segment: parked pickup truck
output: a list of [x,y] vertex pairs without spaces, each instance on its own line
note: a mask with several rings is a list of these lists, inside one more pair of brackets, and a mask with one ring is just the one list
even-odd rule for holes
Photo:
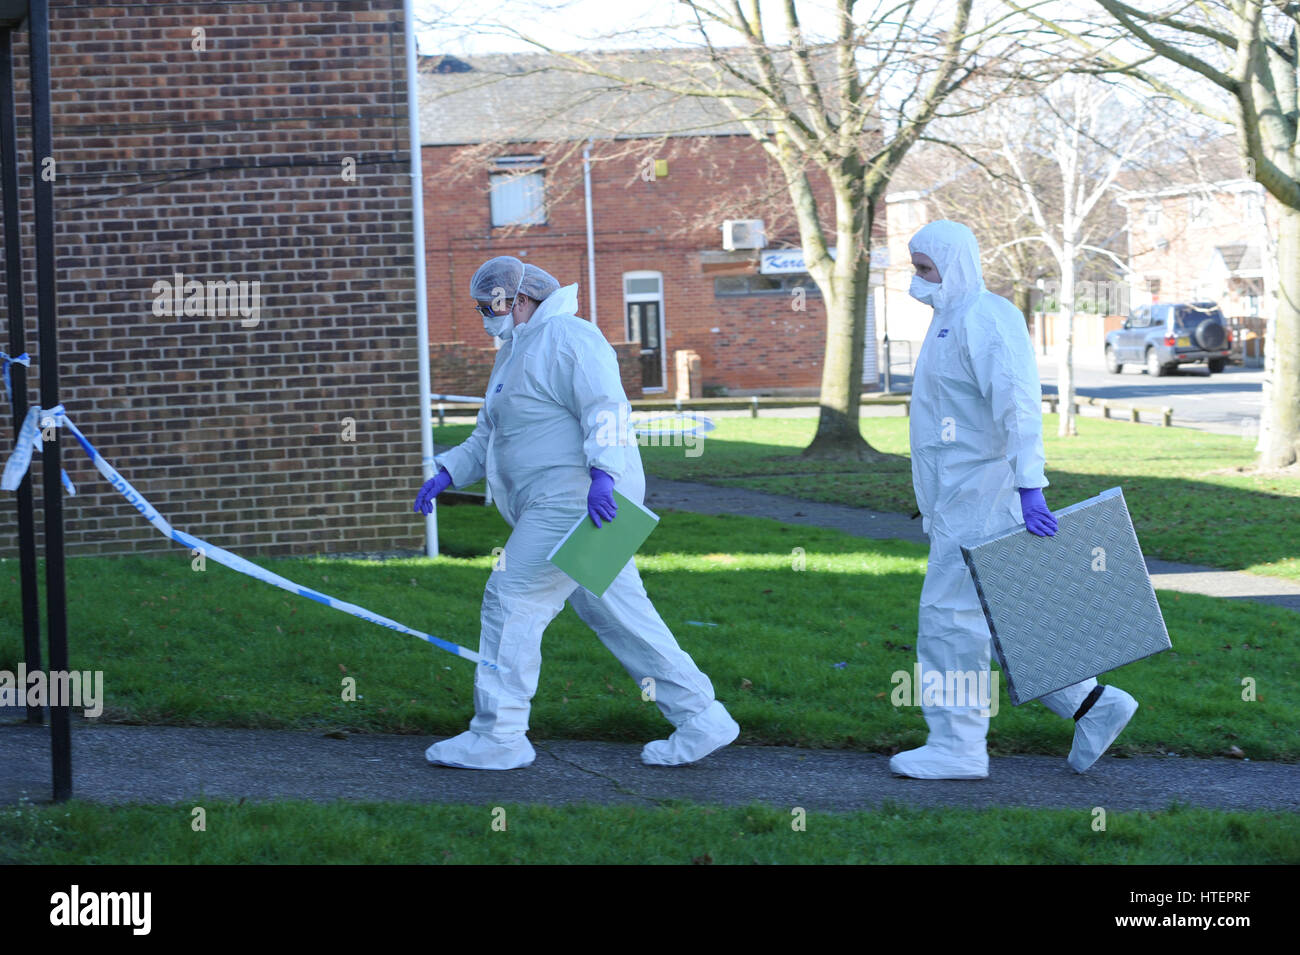
[[1135,309],[1121,328],[1110,332],[1105,339],[1105,354],[1107,369],[1112,374],[1120,374],[1125,364],[1141,364],[1152,377],[1162,376],[1181,364],[1204,362],[1211,373],[1223,372],[1230,354],[1231,332],[1218,305],[1212,302],[1193,303],[1156,303]]

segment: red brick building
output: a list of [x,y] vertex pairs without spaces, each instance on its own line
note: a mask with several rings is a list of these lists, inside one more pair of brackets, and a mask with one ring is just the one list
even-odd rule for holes
[[[481,395],[495,350],[468,295],[469,279],[481,261],[498,254],[516,255],[553,273],[562,284],[580,283],[581,317],[590,318],[584,166],[589,170],[596,292],[596,322],[619,353],[629,396],[676,393],[675,353],[684,349],[698,353],[705,393],[818,393],[825,340],[825,318],[819,292],[798,263],[800,242],[784,181],[758,143],[716,103],[664,101],[622,89],[594,89],[591,76],[551,71],[543,56],[517,55],[469,58],[422,57],[421,114],[433,391]],[[724,221],[763,220],[765,248],[724,250]],[[824,177],[813,176],[826,229],[833,229],[833,206]],[[877,380],[874,327],[868,326],[864,381],[874,388]],[[589,163],[582,155],[589,135]]]
[[[57,297],[62,400],[71,418],[115,467],[177,527],[234,551],[272,553],[414,549],[423,543],[423,523],[410,507],[421,480],[418,388],[402,1],[398,0],[264,0],[260,2],[119,4],[52,0],[50,25]],[[62,436],[63,461],[79,493],[65,502],[66,540],[71,556],[165,550],[188,562],[189,554],[161,536],[95,470],[73,439]],[[172,281],[177,272],[190,281],[259,283],[260,307],[254,323],[242,316],[157,314],[155,283]],[[28,351],[38,359],[34,278],[27,32],[14,32]],[[16,557],[17,522],[11,493],[0,508],[0,556]],[[38,360],[28,377],[28,400],[38,400]],[[41,455],[32,464],[36,489],[41,487]]]

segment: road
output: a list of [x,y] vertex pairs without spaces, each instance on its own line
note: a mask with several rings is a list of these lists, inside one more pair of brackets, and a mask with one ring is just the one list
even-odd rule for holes
[[[1085,355],[1075,361],[1075,390],[1080,395],[1106,399],[1123,406],[1173,407],[1173,426],[1241,436],[1252,441],[1257,437],[1262,405],[1263,369],[1230,366],[1223,372],[1211,376],[1203,365],[1190,366],[1154,380],[1137,367],[1127,367],[1118,375],[1107,374],[1099,356]],[[1039,357],[1038,366],[1044,394],[1056,394],[1057,364],[1053,356]],[[905,393],[911,390],[911,368],[896,363],[891,381],[892,391]],[[815,407],[763,411],[764,416],[815,417],[821,412]],[[904,416],[902,405],[863,407],[862,416]],[[710,410],[707,415],[714,418],[749,417],[749,410]],[[1100,409],[1082,405],[1081,416],[1100,416]],[[446,418],[451,423],[473,423],[473,417]],[[919,343],[913,343],[913,355],[919,351]]]
[[[1075,351],[1075,389],[1077,394],[1109,400],[1117,404],[1173,408],[1173,425],[1220,433],[1240,435],[1253,439],[1257,436],[1262,406],[1263,369],[1229,365],[1222,373],[1210,375],[1205,365],[1191,365],[1160,378],[1152,378],[1137,366],[1126,366],[1118,376],[1106,373],[1101,355]],[[1057,390],[1057,359],[1053,354],[1037,359],[1044,394],[1055,394]],[[909,391],[911,386],[910,370],[896,365],[891,386],[896,391]],[[1084,416],[1099,416],[1101,410],[1082,405],[1079,412]],[[920,343],[912,343],[912,354],[919,353]]]
[[[1202,364],[1179,369],[1164,377],[1152,378],[1136,367],[1125,367],[1119,375],[1109,375],[1101,364],[1075,363],[1075,389],[1078,394],[1128,404],[1172,407],[1174,425],[1221,433],[1230,433],[1253,439],[1257,435],[1262,403],[1263,369],[1230,366],[1222,373],[1211,375]],[[1058,367],[1054,358],[1039,359],[1039,372],[1045,393],[1056,393]],[[1080,413],[1098,415],[1100,410],[1084,407]]]

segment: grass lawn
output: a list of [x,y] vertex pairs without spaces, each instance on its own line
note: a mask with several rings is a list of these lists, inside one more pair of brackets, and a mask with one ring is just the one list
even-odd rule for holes
[[[1122,486],[1144,554],[1169,560],[1300,579],[1300,535],[1283,529],[1300,527],[1300,474],[1248,474],[1254,457],[1250,440],[1180,428],[1162,428],[1089,418],[1077,418],[1078,438],[1056,438],[1057,417],[1044,415],[1049,507],[1063,507],[1117,485]],[[866,508],[911,514],[916,508],[912,489],[906,418],[863,417],[861,433],[877,449],[896,457],[875,466],[803,460],[798,456],[815,431],[816,418],[719,418],[700,455],[688,458],[681,447],[642,447],[647,472],[661,477],[741,487]],[[471,428],[450,425],[435,432],[440,447],[462,441]]]
[[620,806],[438,805],[335,803],[206,804],[206,831],[192,831],[191,805],[108,807],[74,801],[58,806],[0,808],[0,864],[239,864],[431,864],[769,864],[773,863],[980,864],[1283,864],[1300,862],[1300,816],[1286,814],[1218,812],[1174,807],[1162,812],[1108,812],[1104,831],[1094,830],[1091,811],[1042,809],[922,810],[888,804],[876,812],[808,813],[799,832],[793,811],[759,806],[727,808],[675,803],[653,808]]
[[[104,670],[105,720],[147,723],[378,731],[440,736],[462,732],[472,713],[472,665],[407,637],[286,593],[210,562],[202,573],[192,570],[187,550],[169,556],[72,559],[67,564],[71,666]],[[925,732],[919,708],[891,705],[892,674],[911,671],[915,658],[916,614],[926,549],[910,542],[861,540],[838,532],[744,517],[712,517],[668,511],[638,559],[649,594],[680,641],[707,673],[742,727],[741,742],[888,751],[923,743]],[[1250,603],[1161,592],[1160,598],[1175,650],[1129,666],[1111,677],[1143,703],[1114,752],[1212,756],[1235,744],[1251,759],[1300,759],[1300,671],[1294,612]],[[441,507],[440,523],[446,556],[377,562],[312,559],[261,561],[286,577],[453,641],[476,648],[479,606],[494,547],[503,544],[508,530],[494,508]],[[531,720],[535,737],[644,741],[662,736],[668,725],[593,635],[567,607],[546,633],[543,670]],[[989,735],[992,752],[1066,754],[1072,727],[1036,704],[1012,708],[1003,689]],[[0,669],[14,670],[22,648],[17,560],[0,562]],[[343,678],[355,678],[357,701],[342,700]],[[1258,700],[1242,701],[1242,680],[1256,682]],[[796,570],[798,547],[806,569]]]

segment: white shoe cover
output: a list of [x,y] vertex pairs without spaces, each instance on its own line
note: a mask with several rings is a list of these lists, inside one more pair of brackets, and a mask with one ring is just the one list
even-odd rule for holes
[[928,743],[919,748],[899,753],[890,758],[890,771],[897,775],[920,779],[982,779],[988,777],[988,759],[987,752],[983,745],[969,748],[964,752],[955,752]]
[[467,769],[496,770],[508,770],[525,767],[533,763],[536,757],[535,751],[525,735],[521,734],[509,737],[494,737],[467,731],[457,736],[431,745],[426,751],[426,760],[432,764]]
[[692,717],[676,729],[668,739],[652,741],[642,748],[642,762],[648,765],[673,766],[692,763],[733,742],[739,735],[740,727],[719,701],[714,701],[708,708]]
[[1138,708],[1138,703],[1130,694],[1112,685],[1107,685],[1092,707],[1076,723],[1073,743],[1068,759],[1069,766],[1081,774],[1091,767],[1110,746],[1126,726]]

